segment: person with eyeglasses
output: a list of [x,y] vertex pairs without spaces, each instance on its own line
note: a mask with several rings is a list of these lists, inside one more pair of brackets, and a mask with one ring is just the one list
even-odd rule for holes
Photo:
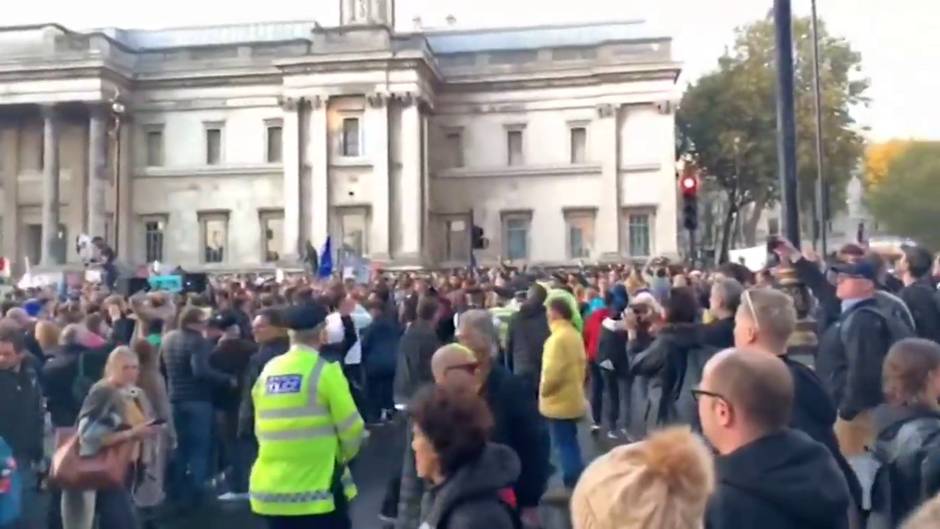
[[794,397],[794,384],[786,365],[775,356],[741,349],[728,349],[717,354],[707,362],[700,385],[691,392],[696,399],[703,432],[717,453],[716,468],[717,487],[706,510],[705,525],[707,529],[759,528],[763,529],[848,528],[850,497],[845,479],[828,450],[802,432],[788,428]]

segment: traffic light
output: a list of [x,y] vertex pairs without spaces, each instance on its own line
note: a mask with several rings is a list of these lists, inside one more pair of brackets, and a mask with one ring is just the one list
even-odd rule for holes
[[472,242],[472,249],[484,249],[488,247],[488,240],[484,236],[484,230],[480,227],[476,225],[473,225],[471,234]]
[[698,181],[696,177],[691,175],[687,175],[680,178],[680,188],[683,198],[683,224],[686,229],[692,231],[696,230],[698,226],[697,195],[698,189]]

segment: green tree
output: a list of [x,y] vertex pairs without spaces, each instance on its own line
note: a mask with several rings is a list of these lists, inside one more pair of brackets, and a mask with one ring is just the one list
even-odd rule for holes
[[[744,221],[744,230],[748,245],[755,244],[754,233],[760,212],[778,201],[779,193],[777,170],[774,29],[773,20],[768,17],[736,30],[735,44],[718,62],[718,67],[689,86],[682,99],[677,116],[679,153],[690,157],[703,172],[706,182],[723,193],[727,207],[723,221],[721,258],[726,258],[730,232],[735,216],[747,205],[754,205],[752,217]],[[819,24],[824,169],[831,204],[843,204],[845,185],[856,168],[864,151],[864,141],[850,111],[854,106],[867,103],[865,94],[870,82],[861,76],[861,56],[843,39],[829,35],[821,20]],[[815,111],[812,86],[812,43],[809,18],[797,18],[792,22],[796,49],[794,71],[795,75],[798,173],[800,181],[800,204],[805,216],[812,212],[816,172],[815,155]]]
[[890,232],[900,236],[909,237],[931,248],[940,248],[940,232],[937,228],[940,223],[940,177],[940,142],[914,142],[888,164],[886,176],[879,185],[870,187],[866,194],[866,200],[872,213]]

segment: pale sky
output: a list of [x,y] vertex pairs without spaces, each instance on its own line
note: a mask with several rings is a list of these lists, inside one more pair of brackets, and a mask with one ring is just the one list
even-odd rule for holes
[[[940,56],[940,0],[818,0],[818,11],[832,33],[845,37],[862,55],[864,73],[871,79],[871,107],[854,112],[857,121],[872,128],[871,138],[877,141],[896,137],[940,140],[940,71],[936,70]],[[682,84],[713,68],[726,46],[731,43],[733,28],[763,16],[772,6],[772,0],[397,0],[397,24],[400,29],[410,30],[414,16],[420,16],[425,26],[442,26],[448,13],[457,17],[457,27],[471,28],[644,18],[674,38],[674,56],[685,64]],[[74,29],[114,26],[129,28],[153,28],[258,21],[315,19],[325,26],[338,24],[338,0],[265,0],[241,2],[232,0],[159,0],[152,2],[125,0],[28,0],[2,10],[0,25],[57,22]],[[809,14],[811,0],[792,0],[795,14]]]

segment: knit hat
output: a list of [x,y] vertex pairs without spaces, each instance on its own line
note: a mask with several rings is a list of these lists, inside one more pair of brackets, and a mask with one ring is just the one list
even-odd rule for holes
[[714,488],[714,466],[712,456],[702,440],[686,427],[673,427],[652,434],[646,441],[616,448],[595,460],[583,473],[572,495],[571,510],[574,529],[701,529],[707,501]]

